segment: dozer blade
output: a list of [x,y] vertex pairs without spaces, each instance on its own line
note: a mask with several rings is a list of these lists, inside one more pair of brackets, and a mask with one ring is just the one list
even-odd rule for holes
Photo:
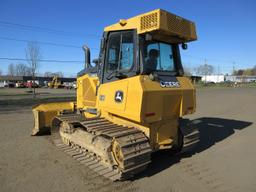
[[34,117],[34,125],[31,136],[32,134],[33,136],[37,135],[41,135],[48,134],[50,133],[50,128],[52,124],[52,119],[53,121],[54,117],[64,112],[69,111],[71,112],[74,111],[75,103],[73,102],[54,102],[56,103],[51,103],[41,104],[36,106],[32,109]]

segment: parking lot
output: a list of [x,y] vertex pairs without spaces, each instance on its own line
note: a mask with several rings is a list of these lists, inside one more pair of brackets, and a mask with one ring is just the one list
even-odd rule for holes
[[200,140],[197,146],[189,152],[174,156],[167,152],[155,153],[152,157],[152,162],[146,171],[137,176],[132,180],[114,183],[95,174],[87,168],[77,162],[66,154],[55,147],[50,141],[49,136],[31,137],[30,135],[33,124],[33,119],[30,107],[38,103],[56,101],[75,100],[75,91],[62,89],[37,89],[37,98],[33,99],[29,89],[0,89],[0,151],[1,155],[0,162],[0,191],[4,192],[19,191],[29,192],[36,191],[155,191],[181,192],[186,191],[198,192],[213,191],[232,192],[236,191],[251,192],[256,191],[256,185],[255,181],[256,175],[256,150],[255,146],[256,124],[255,105],[256,88],[204,88],[197,90],[197,113],[187,116],[197,128],[200,134]]

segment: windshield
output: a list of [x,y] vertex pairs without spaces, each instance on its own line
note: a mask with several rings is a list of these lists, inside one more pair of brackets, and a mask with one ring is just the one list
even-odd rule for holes
[[173,54],[173,45],[171,44],[161,42],[151,41],[146,41],[144,44],[143,49],[144,53],[143,54],[144,66],[144,70],[146,73],[150,73],[154,71],[164,71],[169,72],[176,71],[175,68]]

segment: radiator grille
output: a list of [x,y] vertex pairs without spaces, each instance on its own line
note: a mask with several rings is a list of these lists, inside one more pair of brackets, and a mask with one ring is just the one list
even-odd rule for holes
[[155,13],[154,13],[147,15],[141,17],[140,24],[140,30],[142,31],[150,29],[157,27],[158,23],[158,15],[156,11]]
[[188,37],[192,35],[191,32],[191,26],[192,24],[188,21],[177,16],[169,14],[167,14],[167,20],[166,18],[167,24],[168,30],[169,30],[176,33],[186,37]]

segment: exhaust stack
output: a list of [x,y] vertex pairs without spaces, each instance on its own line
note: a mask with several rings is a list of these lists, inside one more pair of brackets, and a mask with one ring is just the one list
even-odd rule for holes
[[90,68],[91,67],[90,58],[90,50],[86,45],[82,45],[84,46],[82,47],[85,53],[85,68]]

